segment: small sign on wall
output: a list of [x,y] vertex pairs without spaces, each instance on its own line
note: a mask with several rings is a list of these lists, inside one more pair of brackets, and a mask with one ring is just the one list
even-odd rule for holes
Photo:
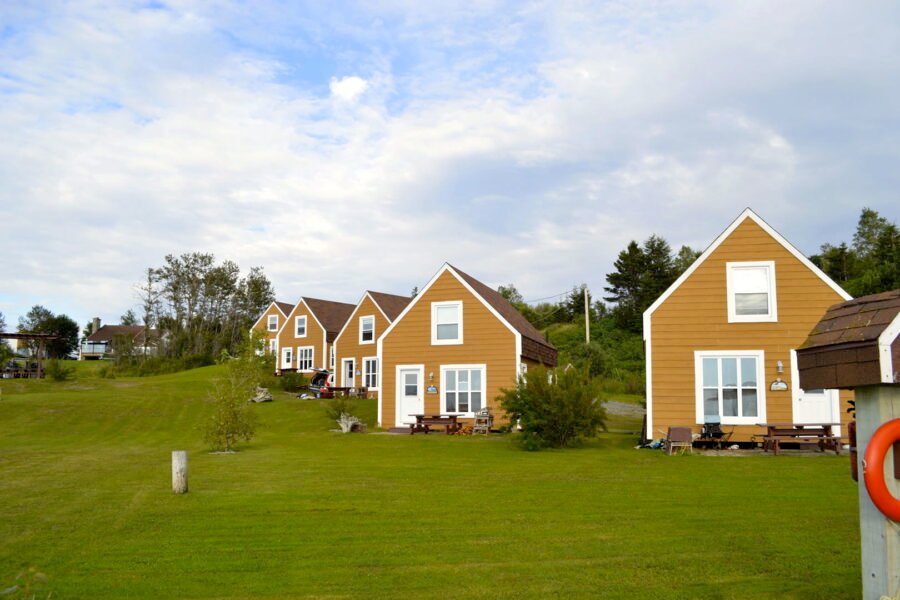
[[788,391],[788,384],[781,379],[777,379],[771,383],[770,388],[771,391]]
[[435,394],[439,391],[438,390],[436,386],[431,385],[426,388],[426,392],[430,394]]

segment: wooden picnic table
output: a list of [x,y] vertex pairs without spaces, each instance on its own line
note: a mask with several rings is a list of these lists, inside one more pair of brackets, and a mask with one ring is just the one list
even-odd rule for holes
[[458,421],[458,415],[432,414],[412,414],[408,416],[416,417],[416,423],[410,423],[410,434],[421,432],[427,434],[434,425],[444,426],[446,435],[458,432],[460,428]]
[[839,436],[834,435],[832,428],[840,425],[836,423],[820,423],[804,424],[782,423],[761,423],[757,426],[764,427],[768,430],[763,437],[763,450],[767,452],[771,449],[774,455],[778,455],[781,443],[789,443],[811,445],[815,445],[823,452],[828,449],[833,450],[836,454],[840,454],[841,446],[841,440]]

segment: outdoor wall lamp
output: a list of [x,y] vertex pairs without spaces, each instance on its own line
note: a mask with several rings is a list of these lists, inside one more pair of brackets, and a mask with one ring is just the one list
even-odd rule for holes
[[429,382],[433,382],[434,376],[433,372],[429,372]]
[[778,374],[783,374],[784,372],[784,367],[783,362],[779,360],[779,361],[776,362],[776,370]]

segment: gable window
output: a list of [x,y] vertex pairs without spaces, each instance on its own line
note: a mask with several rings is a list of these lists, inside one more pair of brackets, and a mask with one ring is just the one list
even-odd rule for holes
[[486,384],[485,365],[449,365],[441,367],[442,392],[443,398],[442,406],[447,413],[456,413],[471,414],[480,410],[484,407],[485,389]]
[[697,408],[696,413],[698,423],[708,422],[710,417],[719,417],[723,424],[753,424],[765,422],[765,391],[763,367],[764,361],[764,351],[696,351],[695,356],[695,379]]
[[436,302],[432,303],[432,344],[436,345],[463,344],[463,320],[462,301],[451,301],[449,302]]
[[377,388],[378,384],[377,379],[377,358],[371,357],[367,358],[363,358],[363,372],[364,376],[363,385],[367,388]]
[[777,322],[777,310],[775,280],[775,266],[774,261],[764,261],[762,262],[729,262],[726,266],[728,317],[728,322]]
[[375,320],[374,316],[365,316],[359,318],[359,343],[363,344],[374,343],[374,336]]
[[297,347],[297,369],[303,371],[313,370],[314,348],[313,346],[308,346],[306,347]]
[[299,338],[302,337],[306,337],[307,333],[307,318],[304,314],[304,316],[299,316],[295,318],[295,337]]
[[278,331],[278,315],[269,315],[267,322],[267,331]]

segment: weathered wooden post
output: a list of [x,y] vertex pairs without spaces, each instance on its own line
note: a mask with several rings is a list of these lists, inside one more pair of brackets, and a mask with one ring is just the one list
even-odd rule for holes
[[172,483],[173,493],[178,494],[183,494],[188,492],[188,474],[187,451],[172,451]]
[[831,306],[798,352],[800,387],[804,389],[842,388],[855,390],[855,404],[858,472],[863,475],[858,478],[863,596],[865,600],[900,596],[900,466],[894,463],[900,459],[900,330],[900,289]]

